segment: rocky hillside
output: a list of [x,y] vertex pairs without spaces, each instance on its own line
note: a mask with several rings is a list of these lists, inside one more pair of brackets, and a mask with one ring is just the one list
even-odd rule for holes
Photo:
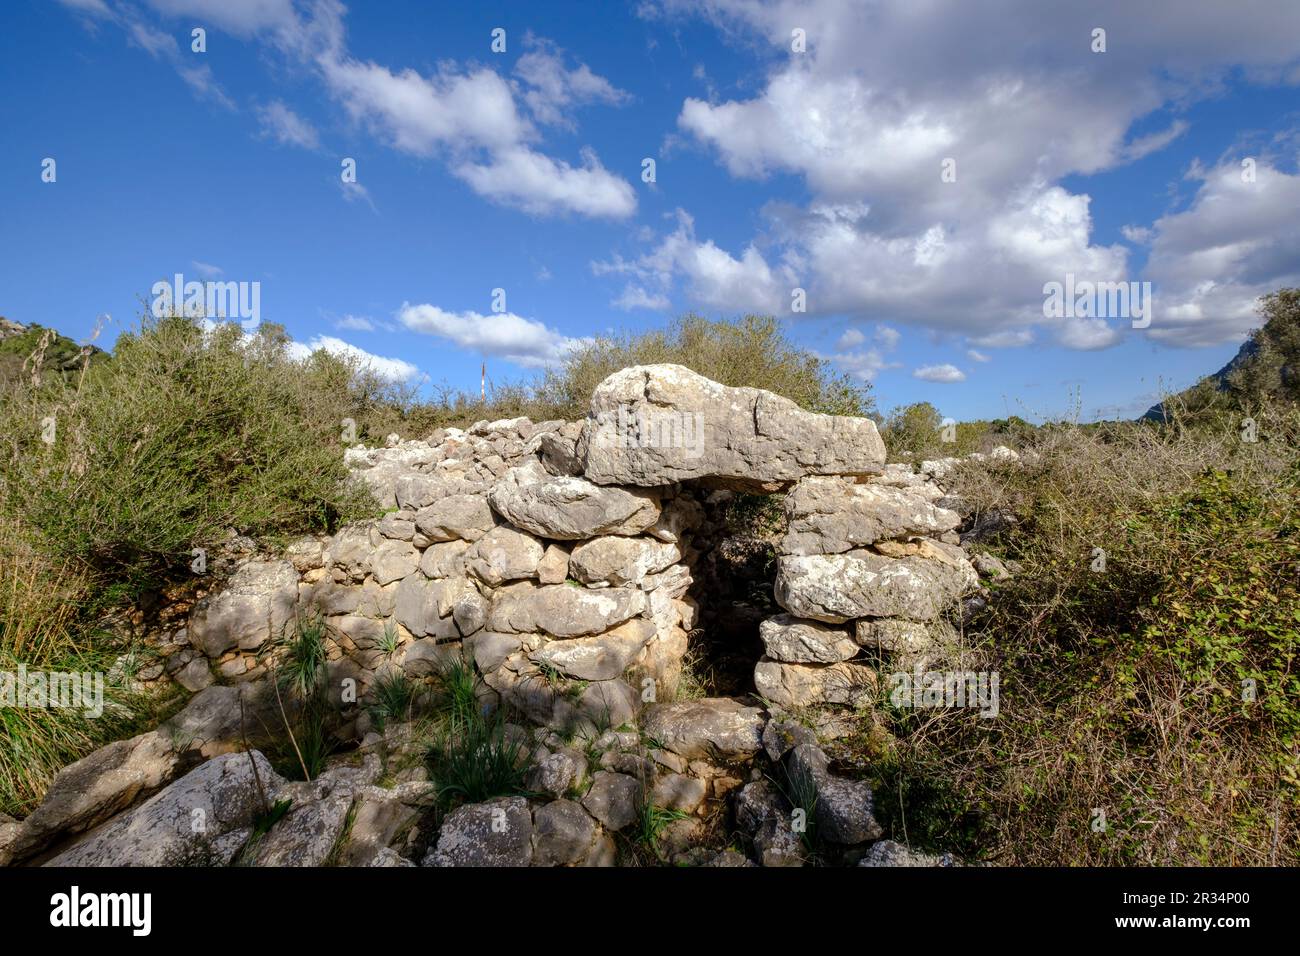
[[[0,822],[0,862],[74,865],[605,865],[652,860],[714,865],[943,864],[887,839],[868,782],[834,760],[847,715],[866,714],[882,700],[881,674],[932,666],[960,655],[951,621],[980,593],[980,574],[1006,575],[998,561],[966,552],[941,481],[952,460],[886,467],[884,446],[871,420],[809,413],[768,391],[721,386],[679,365],[652,365],[620,370],[597,387],[585,422],[504,420],[346,452],[347,464],[384,507],[385,515],[269,553],[248,548],[229,575],[151,637],[159,662],[137,674],[142,684],[174,682],[194,696],[158,729],[111,745],[62,770],[41,805],[23,821]],[[782,492],[783,521],[771,541],[770,593],[779,609],[754,623],[750,686],[732,697],[701,695],[692,654],[713,590],[704,569],[725,534],[724,510],[741,495]],[[496,791],[466,785],[456,761],[479,761],[500,756]],[[312,727],[329,738],[331,754],[316,768],[303,756]],[[428,717],[441,713],[445,732],[436,742],[423,735]],[[446,704],[467,686],[470,703]],[[308,780],[287,780],[296,764]]]
[[23,325],[0,316],[0,386],[21,376],[27,363],[30,375],[30,357],[38,355],[40,371],[47,373],[68,375],[79,369],[87,355],[92,362],[107,354],[95,346],[82,346],[55,331],[35,324]]

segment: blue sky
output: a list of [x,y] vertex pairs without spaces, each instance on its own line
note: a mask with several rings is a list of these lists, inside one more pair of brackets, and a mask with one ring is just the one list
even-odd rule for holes
[[[594,333],[658,327],[687,310],[718,317],[765,311],[781,316],[794,340],[872,382],[881,408],[927,399],[954,418],[1061,415],[1079,401],[1086,418],[1138,415],[1166,388],[1180,388],[1227,361],[1254,323],[1253,302],[1264,291],[1300,283],[1300,6],[1287,0],[1063,4],[1016,0],[876,3],[821,0],[647,0],[641,3],[340,3],[328,0],[20,0],[4,4],[0,112],[0,314],[86,339],[100,315],[112,315],[102,345],[131,324],[158,279],[260,282],[261,314],[308,347],[361,350],[389,375],[477,390],[480,361],[498,382],[530,376]],[[1127,316],[1045,318],[1043,283],[1088,280],[1153,283],[1151,326],[1136,330]],[[341,181],[343,158],[356,160],[357,183]],[[791,312],[793,288],[806,290],[806,312]],[[644,158],[656,160],[656,183],[641,181]],[[191,50],[193,28],[206,30],[206,52]],[[493,289],[505,289],[505,312],[493,312]],[[505,53],[491,50],[495,28],[505,30]],[[42,181],[44,159],[55,159],[55,181]],[[1106,50],[1094,53],[1094,29],[1105,29]]]

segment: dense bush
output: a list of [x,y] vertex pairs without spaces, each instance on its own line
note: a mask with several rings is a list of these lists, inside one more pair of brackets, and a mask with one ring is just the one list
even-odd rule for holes
[[[1014,577],[997,585],[987,614],[973,621],[965,636],[973,655],[1001,674],[1001,714],[994,721],[943,710],[899,719],[900,743],[876,765],[890,797],[905,785],[909,793],[893,811],[916,839],[1011,864],[1294,864],[1300,861],[1300,690],[1295,658],[1300,647],[1300,413],[1280,405],[1258,411],[1258,441],[1243,441],[1238,416],[1225,416],[1192,429],[1154,428],[1135,424],[1045,429],[1022,467],[987,461],[963,465],[952,489],[980,511],[1011,511],[1020,521],[989,546],[1018,565]],[[1105,812],[1105,830],[1096,833],[1097,811]]]

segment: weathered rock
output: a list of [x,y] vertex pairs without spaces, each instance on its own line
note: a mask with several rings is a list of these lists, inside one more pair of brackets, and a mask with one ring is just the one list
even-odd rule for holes
[[283,730],[283,722],[271,681],[259,681],[238,686],[211,686],[197,693],[182,709],[157,728],[179,751],[192,751],[206,758],[239,751],[247,746],[262,747],[278,742]]
[[497,587],[506,582],[536,576],[545,550],[541,542],[535,537],[502,524],[492,529],[474,544],[467,555],[467,567],[480,580],[492,587]]
[[481,673],[486,674],[496,670],[512,654],[519,650],[523,638],[516,634],[505,634],[489,631],[480,631],[474,636],[472,651],[475,663]]
[[548,642],[532,656],[535,661],[549,665],[569,677],[589,681],[604,681],[620,676],[656,634],[653,622],[640,618],[630,620],[596,636]]
[[376,583],[381,586],[403,579],[414,572],[419,564],[420,554],[409,541],[397,540],[386,540],[372,552],[370,562],[371,572]]
[[48,866],[145,866],[228,865],[251,834],[254,821],[269,809],[269,795],[285,784],[259,751],[222,755],[210,760],[132,810],[118,816],[48,862]]
[[165,734],[156,730],[126,740],[116,741],[61,769],[51,783],[41,804],[20,823],[14,824],[7,845],[0,845],[0,866],[20,861],[39,852],[61,839],[87,831],[129,807],[133,802],[156,791],[174,778],[186,763]]
[[[423,806],[433,795],[426,786],[427,798],[414,796],[414,787],[411,793],[384,790],[371,786],[358,795],[348,836],[339,858],[340,866],[413,865],[408,862],[379,862],[392,845],[415,826]],[[410,783],[401,787],[413,787]]]
[[651,705],[646,711],[642,726],[646,735],[659,742],[666,749],[688,758],[706,758],[716,755],[744,755],[754,753],[760,748],[764,717],[761,708],[745,706],[730,698],[707,698],[698,700]]
[[925,652],[935,645],[930,626],[919,622],[885,618],[881,619],[861,619],[855,623],[855,638],[858,644],[892,654],[911,654]]
[[766,700],[783,708],[799,708],[823,704],[846,704],[858,707],[868,706],[875,700],[877,680],[875,671],[867,665],[849,662],[830,664],[793,664],[774,661],[762,657],[755,668],[754,680],[757,693]]
[[419,568],[422,574],[431,579],[439,579],[460,576],[465,572],[466,557],[471,544],[463,539],[443,542],[433,543],[424,551],[420,561]]
[[921,557],[891,558],[865,551],[854,551],[843,554],[798,556],[784,555],[779,558],[774,593],[779,604],[796,617],[836,623],[864,617],[896,617],[925,621],[936,618],[965,592],[978,586],[978,577],[967,561],[948,563]]
[[765,647],[767,656],[775,660],[796,663],[834,663],[850,659],[859,653],[859,647],[844,629],[831,627],[819,622],[800,620],[785,613],[764,620],[760,625],[759,631]]
[[763,731],[762,738],[764,750],[772,762],[778,761],[794,747],[804,743],[817,744],[817,735],[812,729],[792,721],[772,719],[768,722]]
[[452,610],[453,618],[461,635],[469,636],[481,630],[486,623],[489,610],[489,602],[475,589],[471,587],[464,590],[454,603]]
[[250,561],[238,569],[220,592],[199,602],[193,613],[188,628],[191,643],[202,650],[207,657],[214,659],[231,649],[257,650],[273,637],[278,637],[292,620],[298,595],[298,574],[290,560],[268,562]]
[[439,638],[458,637],[460,633],[451,616],[456,601],[468,586],[464,579],[451,578],[432,581],[426,579],[420,574],[414,574],[400,581],[396,589],[393,617],[415,637],[428,636]]
[[452,643],[441,643],[435,638],[424,638],[412,642],[406,646],[402,661],[402,668],[408,676],[417,678],[431,676],[443,672],[451,662],[460,656],[461,652],[459,645]]
[[951,854],[928,854],[913,850],[892,840],[880,840],[869,848],[857,865],[861,867],[946,867],[961,866],[960,862]]
[[595,773],[592,785],[582,802],[587,811],[611,831],[618,831],[631,824],[637,819],[642,799],[642,787],[638,780],[631,776],[601,770]]
[[569,573],[577,580],[588,585],[606,585],[618,587],[630,584],[640,584],[648,575],[662,571],[681,559],[681,554],[675,544],[642,538],[604,536],[581,544],[573,549],[569,563]]
[[886,453],[874,423],[864,418],[821,415],[802,410],[790,400],[759,389],[726,387],[679,365],[661,364],[626,368],[607,377],[595,390],[576,454],[588,479],[602,485],[660,486],[691,479],[712,478],[749,488],[793,481],[810,474],[865,475],[880,472]]
[[670,772],[659,775],[652,788],[651,801],[654,806],[689,813],[695,812],[704,801],[709,791],[705,782],[695,777]]
[[473,542],[479,539],[495,526],[495,520],[486,500],[482,496],[470,494],[455,494],[440,499],[418,510],[415,519],[418,530],[432,542],[443,542],[458,539]]
[[827,756],[816,745],[802,744],[793,749],[786,759],[787,772],[793,784],[800,789],[809,789],[816,795],[815,812],[819,838],[834,843],[848,845],[857,844],[878,838],[883,831],[874,814],[874,799],[870,786],[864,782],[840,778],[829,773]]
[[492,507],[510,523],[541,537],[559,540],[583,540],[601,535],[637,535],[658,520],[660,510],[657,498],[649,493],[618,488],[601,487],[583,478],[549,475],[538,462],[510,469],[494,486],[489,497]]
[[585,777],[587,770],[587,761],[579,752],[571,750],[561,750],[550,754],[538,761],[530,771],[527,782],[529,790],[559,798],[565,795]]
[[590,854],[597,835],[597,824],[581,805],[566,799],[559,799],[536,809],[533,820],[533,851],[532,866],[571,866],[582,865]]
[[284,867],[316,867],[324,864],[344,830],[354,798],[354,791],[348,787],[331,787],[315,781],[307,784],[290,784],[276,794],[276,799],[287,799],[291,801],[287,813],[244,854],[254,865]]
[[569,553],[566,549],[554,544],[547,546],[542,559],[538,564],[537,575],[539,582],[544,585],[549,584],[559,584],[564,582],[568,576]]
[[442,867],[513,867],[528,866],[532,858],[532,817],[526,800],[521,797],[501,797],[482,803],[464,805],[451,812],[443,822],[436,845],[425,858],[423,865]]
[[519,582],[496,591],[488,621],[489,628],[498,632],[529,633],[542,632],[560,638],[575,637],[600,633],[641,613],[646,606],[643,592],[629,589],[590,590],[566,585],[533,586],[530,582]]
[[195,693],[200,691],[213,684],[214,679],[208,659],[200,656],[192,659],[173,675],[173,679],[186,690]]
[[780,547],[783,554],[807,555],[840,553],[881,541],[916,535],[932,535],[955,529],[961,521],[956,512],[938,508],[923,496],[911,491],[873,482],[860,485],[839,477],[810,477],[799,482],[785,498],[784,506],[789,527]]

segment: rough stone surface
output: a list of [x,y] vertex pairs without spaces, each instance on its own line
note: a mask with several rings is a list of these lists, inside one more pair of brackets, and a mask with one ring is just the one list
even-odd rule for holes
[[87,831],[127,808],[138,798],[151,794],[173,779],[183,765],[182,759],[165,734],[155,730],[130,739],[114,742],[61,769],[52,781],[42,802],[26,819],[14,826],[7,845],[0,847],[0,866],[19,861],[42,850],[60,839]]
[[214,660],[230,649],[257,650],[269,640],[280,635],[292,619],[298,595],[298,573],[289,560],[267,562],[250,561],[237,570],[219,593],[198,603],[192,615],[188,629],[191,642]]
[[228,865],[250,836],[254,821],[269,808],[262,797],[279,789],[284,783],[259,751],[221,755],[210,760],[132,810],[117,817],[48,862],[47,866],[147,866]]
[[493,509],[512,524],[541,537],[560,540],[583,540],[602,535],[637,535],[659,519],[660,509],[657,498],[646,492],[617,488],[601,487],[584,478],[549,475],[538,462],[511,469],[492,489],[490,499]]
[[876,839],[883,833],[882,828],[874,816],[874,798],[870,787],[865,782],[840,778],[829,773],[827,756],[816,745],[802,744],[793,749],[787,757],[787,771],[792,781],[801,781],[800,786],[809,786],[816,794],[815,811],[819,837],[836,844],[853,845]]
[[595,773],[592,785],[582,802],[587,811],[611,831],[618,831],[636,821],[642,795],[641,784],[633,776],[601,770]]
[[754,679],[756,690],[761,697],[781,707],[798,708],[824,704],[846,704],[858,707],[868,706],[875,701],[877,683],[875,670],[863,664],[848,662],[832,664],[793,664],[763,659],[756,665]]
[[520,582],[501,589],[495,594],[488,622],[490,630],[511,633],[545,633],[558,638],[577,637],[602,632],[641,613],[646,605],[643,592],[627,589],[608,589],[595,591],[566,585],[549,585],[537,587],[528,582]]
[[458,494],[448,496],[417,510],[415,518],[417,529],[431,541],[438,542],[460,539],[475,542],[495,526],[495,521],[486,500],[479,495],[467,494]]
[[659,573],[680,560],[681,554],[675,544],[639,538],[605,536],[581,544],[574,548],[569,560],[569,573],[578,581],[588,585],[608,585],[617,587],[632,584],[640,584],[648,574]]
[[836,623],[864,617],[897,617],[921,621],[933,620],[964,593],[978,586],[978,576],[965,558],[950,563],[917,556],[892,558],[866,551],[853,551],[844,554],[798,556],[784,555],[779,558],[774,593],[779,604],[796,617]]
[[526,800],[521,797],[503,797],[477,804],[467,804],[451,812],[443,822],[436,845],[429,852],[422,865],[441,867],[527,867],[532,861],[532,817]]
[[892,840],[880,840],[872,845],[858,863],[859,867],[951,867],[962,865],[949,853],[933,855],[913,850]]
[[664,748],[687,758],[706,758],[717,755],[741,755],[754,753],[760,748],[764,717],[761,708],[747,706],[728,698],[707,698],[698,700],[651,705],[645,712],[642,727],[645,734],[661,743]]
[[784,506],[789,527],[781,545],[782,553],[799,555],[840,553],[881,541],[916,535],[935,535],[957,528],[961,517],[955,512],[937,507],[923,496],[912,491],[873,482],[861,484],[837,477],[811,477],[800,481],[785,498]]
[[467,556],[467,566],[472,573],[487,585],[494,587],[513,580],[535,577],[545,550],[541,542],[533,536],[502,524],[488,532],[473,545]]
[[626,368],[607,377],[593,392],[589,415],[576,449],[587,479],[602,485],[660,486],[691,479],[708,478],[753,487],[793,481],[810,474],[868,475],[880,472],[886,453],[874,423],[868,419],[814,414],[800,409],[794,402],[761,389],[728,387],[712,381],[680,365],[662,364]]
[[653,623],[644,619],[632,619],[597,636],[551,641],[534,654],[533,660],[552,666],[568,677],[591,681],[609,680],[622,674],[656,633]]
[[804,621],[782,613],[761,622],[759,630],[768,657],[780,661],[795,663],[834,663],[850,659],[859,653],[860,648],[844,629],[832,627],[813,621]]
[[581,805],[566,799],[559,799],[537,809],[534,814],[533,827],[533,866],[569,866],[582,865],[591,853],[598,829],[595,821]]

